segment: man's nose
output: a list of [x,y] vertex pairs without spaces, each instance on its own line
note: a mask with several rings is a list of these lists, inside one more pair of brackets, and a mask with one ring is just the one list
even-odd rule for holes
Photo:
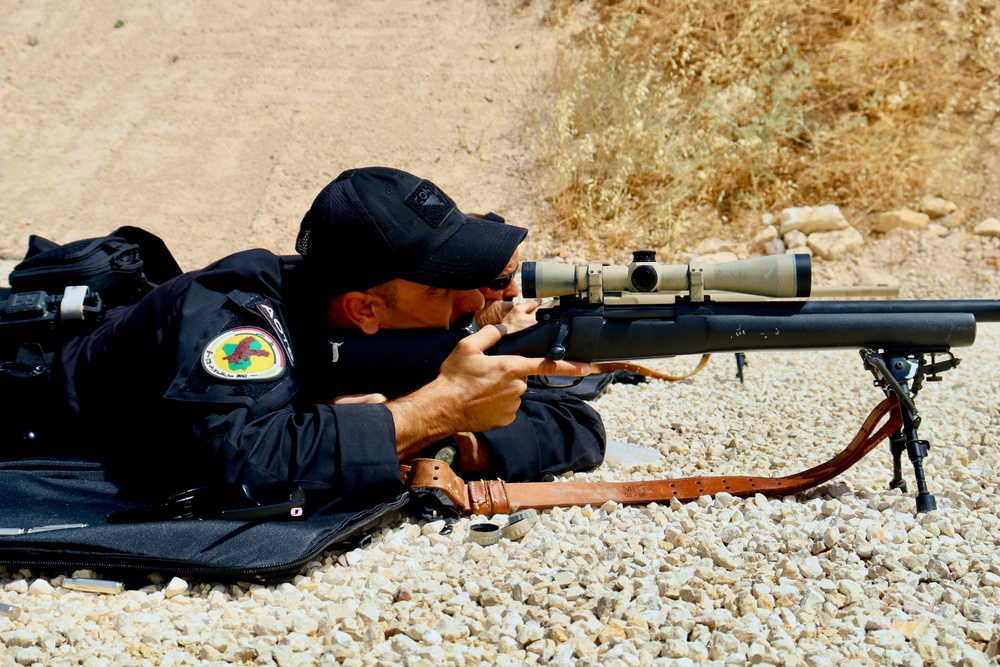
[[459,292],[456,305],[463,312],[470,312],[477,311],[484,307],[485,303],[485,298],[479,290],[465,290]]
[[508,300],[518,296],[520,293],[519,287],[516,281],[512,279],[506,287],[502,293],[502,297]]

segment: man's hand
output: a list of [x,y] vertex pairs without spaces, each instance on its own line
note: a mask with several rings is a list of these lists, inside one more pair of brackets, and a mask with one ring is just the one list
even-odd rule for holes
[[387,397],[382,394],[375,393],[373,394],[359,394],[339,396],[330,401],[330,405],[361,404],[374,404],[387,402]]
[[515,306],[512,301],[492,301],[476,313],[475,320],[480,329],[490,325],[503,324],[507,329],[508,333],[513,333],[537,324],[534,312],[543,301],[539,299],[528,299]]
[[438,377],[428,385],[407,396],[387,403],[395,421],[397,448],[400,460],[410,458],[425,445],[461,431],[480,432],[512,423],[520,404],[520,397],[527,388],[525,377],[532,375],[584,376],[590,373],[590,366],[584,363],[506,355],[490,356],[483,353],[507,332],[503,325],[486,327],[462,340],[441,365]]
[[511,311],[514,306],[512,301],[499,300],[486,301],[486,305],[475,313],[474,317],[478,330],[488,326],[502,323],[505,316]]
[[504,317],[502,323],[507,329],[508,333],[516,332],[537,324],[535,312],[543,301],[540,299],[528,299],[510,309]]

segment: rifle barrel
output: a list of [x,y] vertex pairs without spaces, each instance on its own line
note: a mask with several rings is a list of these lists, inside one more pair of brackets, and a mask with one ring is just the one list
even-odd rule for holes
[[674,318],[690,314],[697,314],[709,316],[724,315],[741,315],[785,317],[801,314],[829,315],[838,314],[900,315],[905,314],[915,315],[937,313],[971,313],[977,322],[1000,322],[1000,300],[898,300],[790,301],[779,300],[761,301],[731,301],[709,301],[697,303],[682,301],[662,306],[609,306],[604,309],[604,316],[610,319],[621,319]]

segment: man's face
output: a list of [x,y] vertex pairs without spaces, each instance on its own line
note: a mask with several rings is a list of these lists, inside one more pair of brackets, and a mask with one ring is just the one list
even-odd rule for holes
[[389,329],[426,328],[448,329],[454,326],[463,326],[471,314],[483,307],[485,302],[480,290],[450,290],[432,287],[400,279],[389,281],[395,291],[395,299],[380,299],[373,307],[380,328]]
[[510,300],[519,295],[519,288],[513,277],[518,268],[519,252],[516,248],[507,265],[498,277],[497,280],[502,282],[502,279],[510,278],[508,283],[499,289],[494,289],[488,286],[479,289],[486,301]]

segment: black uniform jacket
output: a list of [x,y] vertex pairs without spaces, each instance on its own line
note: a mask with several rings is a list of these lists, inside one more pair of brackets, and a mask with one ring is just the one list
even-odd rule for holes
[[[182,275],[157,287],[135,305],[112,310],[100,328],[63,346],[56,374],[70,405],[88,432],[101,434],[91,453],[106,462],[120,487],[132,495],[154,497],[205,484],[236,481],[260,488],[277,481],[295,481],[332,499],[370,505],[402,492],[392,416],[385,404],[339,405],[309,402],[299,389],[311,368],[295,355],[298,345],[325,333],[314,318],[323,309],[307,285],[300,257],[280,257],[260,249],[229,256],[202,270]],[[603,459],[605,436],[600,418],[587,404],[558,392],[528,392],[514,423],[481,435],[491,450],[496,475],[511,481],[539,480],[544,475],[596,467]],[[265,370],[255,375],[255,363]]]

